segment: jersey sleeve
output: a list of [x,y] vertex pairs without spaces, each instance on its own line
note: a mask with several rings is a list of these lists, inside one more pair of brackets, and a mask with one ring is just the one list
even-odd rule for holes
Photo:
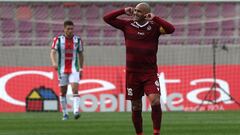
[[105,17],[103,18],[105,22],[118,29],[119,29],[123,30],[124,28],[124,27],[128,21],[127,20],[116,18],[119,16],[125,14],[125,10],[123,9],[119,9],[121,10],[116,10],[109,13],[103,16]]
[[56,50],[57,49],[57,45],[59,41],[58,42],[58,37],[55,37],[53,40],[51,47],[51,49],[55,49]]
[[153,21],[157,23],[159,26],[160,27],[161,27],[165,30],[166,34],[170,34],[174,32],[175,31],[175,27],[170,23],[163,19],[159,17],[155,16],[153,19]]
[[77,51],[79,52],[83,52],[84,50],[83,46],[83,42],[79,37],[78,42],[78,46]]

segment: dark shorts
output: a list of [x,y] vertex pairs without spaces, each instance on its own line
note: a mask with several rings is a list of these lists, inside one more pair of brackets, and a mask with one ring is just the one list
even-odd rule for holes
[[129,100],[137,100],[142,98],[143,95],[144,97],[144,92],[147,96],[150,94],[160,94],[160,85],[157,73],[137,73],[127,72],[126,75],[126,99]]

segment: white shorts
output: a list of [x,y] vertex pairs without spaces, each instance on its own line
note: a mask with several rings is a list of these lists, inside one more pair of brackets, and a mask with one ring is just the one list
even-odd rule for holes
[[79,72],[73,72],[75,73],[67,74],[62,73],[58,75],[59,85],[60,86],[65,86],[69,84],[70,83],[79,83],[80,78],[78,77],[80,76]]

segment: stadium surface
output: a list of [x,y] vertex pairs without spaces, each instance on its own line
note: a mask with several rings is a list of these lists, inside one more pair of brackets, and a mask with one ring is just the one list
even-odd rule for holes
[[[0,113],[0,135],[67,135],[65,134],[74,135],[134,135],[134,130],[131,121],[131,113],[127,112],[122,113],[83,113],[81,118],[78,120],[74,120],[72,114],[69,121],[61,121],[61,113]],[[219,112],[164,112],[164,115],[162,129],[162,135],[239,135],[240,131],[239,124],[240,126],[240,118],[239,111],[221,111]],[[148,112],[143,113],[144,123],[144,131],[145,135],[151,135],[152,133],[150,115],[152,115]]]

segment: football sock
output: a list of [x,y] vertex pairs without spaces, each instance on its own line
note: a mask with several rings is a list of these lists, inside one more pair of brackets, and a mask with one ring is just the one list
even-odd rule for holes
[[160,130],[155,130],[154,128],[154,132],[153,135],[160,135]]
[[156,105],[152,106],[152,110],[151,115],[153,124],[154,134],[155,135],[159,135],[160,131],[161,122],[162,118],[162,112],[160,104],[158,105]]
[[143,132],[142,125],[142,111],[141,110],[139,111],[132,111],[132,119],[135,129],[135,130],[137,134],[138,135],[143,135],[142,132]]
[[66,96],[60,96],[60,101],[63,114],[63,115],[67,115],[68,114],[67,109],[67,101]]
[[73,101],[73,111],[74,113],[79,112],[79,109],[80,99],[78,94],[76,94],[75,96],[74,94]]

